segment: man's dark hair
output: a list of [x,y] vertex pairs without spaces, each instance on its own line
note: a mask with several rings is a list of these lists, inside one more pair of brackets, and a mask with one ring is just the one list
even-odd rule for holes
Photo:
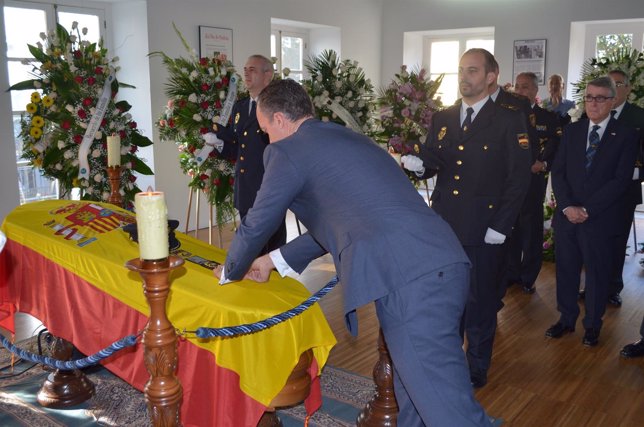
[[463,54],[478,53],[484,56],[484,67],[486,74],[490,72],[499,73],[499,65],[495,58],[488,50],[481,48],[471,48]]
[[[537,75],[533,72],[522,72],[517,75],[517,79],[520,77],[524,77],[530,80],[534,86],[534,87],[538,87],[538,83],[539,81]],[[515,82],[516,84],[516,79]]]
[[630,85],[629,79],[630,81],[628,74],[624,71],[620,69],[614,69],[610,71],[609,71],[608,75],[610,76],[610,74],[617,74],[621,76],[624,81],[626,87]]
[[587,86],[592,86],[602,88],[608,88],[610,91],[610,96],[615,97],[617,93],[615,84],[612,78],[606,76],[602,76],[592,80],[588,82]]
[[291,121],[296,121],[302,118],[314,116],[312,102],[309,96],[303,87],[297,82],[291,79],[284,79],[282,80],[274,80],[265,88],[260,93],[257,100],[258,108],[262,109],[262,113],[272,118],[273,114],[277,112],[281,112]]

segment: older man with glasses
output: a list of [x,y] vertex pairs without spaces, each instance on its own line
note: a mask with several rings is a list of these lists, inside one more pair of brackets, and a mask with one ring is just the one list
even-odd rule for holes
[[592,80],[587,86],[584,100],[587,117],[564,128],[561,143],[551,171],[553,189],[558,205],[554,216],[556,269],[557,309],[560,313],[560,319],[546,331],[546,337],[559,338],[574,331],[577,319],[580,313],[577,297],[579,291],[582,266],[585,267],[586,296],[585,301],[585,313],[582,323],[585,330],[582,342],[585,347],[598,345],[603,315],[607,305],[608,285],[613,265],[613,242],[620,233],[627,187],[632,179],[637,150],[638,136],[635,130],[620,123],[610,115],[616,94],[615,82],[609,77],[605,76]]

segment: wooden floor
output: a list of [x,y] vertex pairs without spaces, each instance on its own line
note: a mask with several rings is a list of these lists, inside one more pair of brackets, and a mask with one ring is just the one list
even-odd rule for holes
[[[558,340],[544,338],[544,331],[558,319],[555,298],[554,264],[545,263],[537,282],[535,295],[528,295],[516,288],[511,288],[505,299],[505,307],[499,314],[498,328],[488,385],[476,392],[476,396],[491,416],[504,418],[505,426],[519,427],[548,426],[644,426],[644,359],[626,360],[618,356],[622,346],[639,338],[639,329],[644,313],[644,270],[638,265],[643,254],[634,254],[632,241],[625,267],[625,289],[622,294],[625,304],[620,308],[609,307],[605,316],[599,346],[586,349],[581,343],[583,327],[578,323],[576,332]],[[340,285],[319,302],[339,342],[330,354],[329,364],[370,377],[376,358],[377,321],[372,304],[358,310],[360,331],[357,338],[350,337],[344,326]],[[302,275],[296,276],[312,293],[324,286],[335,274],[331,258],[327,255],[312,263]],[[25,315],[17,324],[22,335],[29,335],[38,324]],[[287,216],[288,239],[296,237],[298,232],[293,216]],[[644,215],[638,214],[637,229],[640,242],[644,241]],[[229,246],[233,233],[232,227],[223,231],[223,247]],[[200,230],[198,237],[208,242],[208,230]],[[215,232],[214,243],[218,240]]]

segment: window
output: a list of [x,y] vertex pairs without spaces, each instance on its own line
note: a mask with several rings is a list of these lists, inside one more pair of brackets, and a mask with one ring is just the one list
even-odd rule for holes
[[629,48],[633,47],[633,34],[603,34],[596,37],[595,48],[595,58],[610,56],[613,52],[618,51],[623,48]]
[[[56,20],[67,28],[71,28],[71,23],[76,20],[81,28],[88,27],[88,34],[84,37],[91,41],[98,41],[102,36],[103,11],[94,9],[65,7],[45,4],[5,0],[4,13],[7,50],[7,62],[9,81],[10,85],[32,78],[30,65],[23,65],[23,60],[32,58],[27,45],[42,42],[39,37],[40,33],[54,31]],[[22,140],[18,137],[20,130],[20,116],[25,113],[25,107],[30,101],[31,90],[11,91],[11,97],[14,137],[19,187],[20,202],[24,203],[38,200],[58,198],[58,183],[42,176],[39,170],[32,167],[22,157]]]
[[458,65],[460,57],[466,50],[473,48],[484,48],[494,54],[494,38],[474,37],[473,38],[443,39],[431,39],[427,40],[429,47],[429,71],[432,79],[438,78],[440,74],[445,74],[438,93],[444,105],[448,106],[453,104],[459,96],[458,81]]
[[291,30],[277,29],[274,28],[271,33],[271,56],[276,58],[276,70],[281,74],[285,67],[290,70],[288,77],[298,81],[302,81],[305,77],[304,62],[308,56],[308,51],[307,47],[308,41],[308,35],[303,32],[296,32]]

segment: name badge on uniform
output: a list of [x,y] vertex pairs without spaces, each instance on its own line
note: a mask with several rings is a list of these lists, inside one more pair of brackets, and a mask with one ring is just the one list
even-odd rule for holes
[[446,127],[442,127],[439,132],[438,135],[438,139],[439,141],[443,140],[443,139],[446,135],[447,128]]
[[517,138],[519,145],[522,149],[528,149],[529,147],[529,143],[528,134],[526,133],[519,133],[518,135],[517,133]]
[[240,113],[238,112],[235,117],[234,122],[236,125],[239,121],[240,117]]

